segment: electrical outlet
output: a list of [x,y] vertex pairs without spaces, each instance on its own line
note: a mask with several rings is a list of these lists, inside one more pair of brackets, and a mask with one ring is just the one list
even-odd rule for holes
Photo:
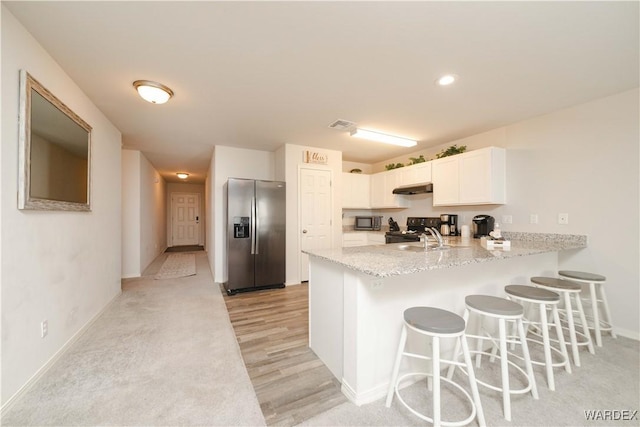
[[536,214],[530,214],[530,224],[538,224],[538,215]]
[[567,213],[559,213],[558,216],[558,224],[565,225],[569,223],[569,214]]
[[502,223],[505,224],[511,224],[513,223],[513,219],[512,215],[503,215],[502,218]]
[[47,336],[48,332],[48,320],[43,320],[41,323],[41,338],[45,338]]

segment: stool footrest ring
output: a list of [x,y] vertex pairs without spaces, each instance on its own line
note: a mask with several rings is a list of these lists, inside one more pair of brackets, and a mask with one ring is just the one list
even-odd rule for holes
[[[470,394],[462,387],[454,381],[442,376],[441,375],[440,380],[449,383],[461,391],[466,397],[471,405],[472,411],[469,417],[460,421],[449,421],[441,420],[441,425],[444,426],[455,427],[469,424],[476,416],[476,408],[473,400]],[[417,411],[407,404],[400,393],[398,385],[406,378],[412,376],[418,376],[433,377],[432,373],[422,372],[412,372],[403,374],[397,381],[395,388],[395,394],[400,402],[411,412],[415,415],[424,420],[433,423],[433,419]]]

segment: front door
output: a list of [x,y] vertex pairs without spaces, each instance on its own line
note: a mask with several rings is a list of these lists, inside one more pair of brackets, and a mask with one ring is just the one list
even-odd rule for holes
[[[300,172],[300,222],[301,250],[307,250],[331,248],[331,241],[332,225],[331,220],[332,216],[331,207],[332,194],[331,187],[331,171],[327,170],[302,168]],[[308,255],[301,253],[300,277],[302,281],[309,281]]]
[[172,193],[171,197],[172,215],[172,242],[171,246],[199,245],[199,212],[200,198],[198,193]]

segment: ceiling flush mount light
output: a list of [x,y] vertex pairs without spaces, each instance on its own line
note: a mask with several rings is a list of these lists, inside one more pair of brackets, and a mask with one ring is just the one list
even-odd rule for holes
[[436,80],[436,83],[441,86],[447,86],[452,84],[458,80],[458,76],[454,74],[448,74],[442,76]]
[[170,88],[166,86],[156,82],[145,80],[138,80],[133,82],[134,87],[142,98],[147,101],[154,104],[162,104],[168,101],[174,94]]
[[358,128],[350,133],[351,136],[375,141],[390,144],[406,147],[412,147],[417,145],[417,141],[406,138],[390,135],[385,134],[373,131]]
[[187,173],[176,173],[177,177],[184,180],[185,178],[186,180],[189,176],[189,174]]

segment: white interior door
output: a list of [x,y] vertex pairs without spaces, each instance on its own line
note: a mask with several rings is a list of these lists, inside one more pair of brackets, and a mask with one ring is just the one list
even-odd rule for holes
[[171,197],[172,211],[172,246],[198,245],[200,232],[199,228],[200,218],[199,210],[200,206],[200,198],[198,193],[172,193]]
[[[299,186],[300,214],[300,246],[302,250],[331,248],[332,225],[331,220],[332,216],[331,207],[332,194],[331,181],[331,171],[326,170],[302,168],[300,172]],[[308,256],[302,252],[301,257],[300,273],[301,281],[308,281],[309,277]]]

